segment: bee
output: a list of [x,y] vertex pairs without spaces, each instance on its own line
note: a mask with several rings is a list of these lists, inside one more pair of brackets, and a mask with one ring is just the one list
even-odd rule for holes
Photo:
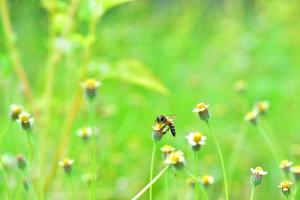
[[165,129],[167,126],[167,130],[170,130],[172,135],[173,135],[174,138],[176,136],[176,132],[174,123],[173,121],[176,117],[176,115],[160,115],[158,116],[157,116],[156,120],[156,124],[162,124],[163,129]]

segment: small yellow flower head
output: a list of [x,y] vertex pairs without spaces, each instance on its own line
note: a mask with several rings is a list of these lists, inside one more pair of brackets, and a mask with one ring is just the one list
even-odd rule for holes
[[280,183],[278,187],[279,188],[280,188],[283,195],[288,196],[290,195],[291,191],[291,187],[293,183],[289,181],[284,181]]
[[292,172],[294,176],[296,181],[299,181],[300,179],[300,165],[297,165],[291,168],[291,172]]
[[253,124],[254,125],[256,125],[257,124],[258,114],[256,110],[252,111],[251,111],[246,114],[245,119],[247,121]]
[[196,186],[195,185],[195,180],[193,178],[189,177],[186,179],[186,183],[192,187]]
[[197,132],[193,132],[189,133],[186,137],[188,141],[188,142],[194,151],[198,151],[200,148],[200,147],[204,145],[206,140],[206,137],[201,134],[203,133]]
[[194,109],[193,108],[192,112],[198,113],[199,116],[201,120],[206,121],[209,119],[210,115],[208,109],[209,105],[204,103],[198,103]]
[[23,112],[19,114],[17,121],[21,126],[24,130],[27,130],[32,128],[34,123],[34,119],[33,116],[32,118],[30,114],[24,111]]
[[254,184],[256,186],[260,184],[262,184],[262,182],[263,176],[267,174],[268,172],[263,170],[263,168],[259,167],[255,167],[257,168],[250,168],[250,169],[252,173],[251,180],[252,184]]
[[64,169],[65,173],[69,174],[72,170],[72,167],[74,163],[74,160],[72,160],[68,158],[65,158],[60,161],[59,162],[59,166],[60,166]]
[[88,139],[92,136],[92,129],[89,127],[86,127],[82,128],[77,131],[77,135],[81,138],[86,141]]
[[169,164],[173,166],[177,169],[179,169],[183,167],[185,163],[185,160],[184,155],[182,151],[176,151],[171,153],[166,157],[165,162],[167,164]]
[[152,135],[152,139],[155,141],[160,141],[165,133],[168,131],[168,128],[165,123],[157,123],[153,126],[152,127],[153,131]]
[[264,115],[266,114],[269,108],[269,102],[267,101],[260,101],[262,102],[258,102],[255,107],[255,108],[259,114]]
[[20,154],[19,155],[18,154],[16,158],[17,162],[17,165],[19,169],[24,170],[26,168],[27,164],[27,162],[24,156]]
[[12,104],[10,107],[10,116],[12,120],[17,120],[20,114],[23,110],[22,106],[16,104]]
[[85,81],[81,83],[81,87],[84,88],[86,97],[91,100],[97,95],[97,88],[101,86],[101,82],[98,81],[94,79],[89,79],[85,80]]
[[287,175],[290,171],[291,169],[291,167],[293,164],[294,163],[288,160],[282,160],[279,166]]
[[247,90],[248,86],[246,82],[243,80],[239,80],[237,81],[236,81],[234,86],[236,91],[241,94],[242,93],[243,93]]
[[201,178],[201,182],[203,185],[207,187],[213,184],[215,181],[214,177],[209,175],[203,175]]
[[175,148],[170,145],[165,145],[160,149],[163,153],[165,159],[170,153],[171,153],[175,151]]

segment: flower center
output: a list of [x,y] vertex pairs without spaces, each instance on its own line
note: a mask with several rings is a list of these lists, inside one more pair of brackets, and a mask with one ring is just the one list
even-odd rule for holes
[[199,103],[198,105],[197,103],[197,107],[199,110],[203,110],[207,108],[206,107],[205,103]]
[[193,138],[194,142],[198,143],[199,142],[200,142],[202,138],[202,134],[200,133],[194,133]]
[[86,80],[86,88],[89,89],[95,89],[96,87],[96,81],[93,79],[90,79]]

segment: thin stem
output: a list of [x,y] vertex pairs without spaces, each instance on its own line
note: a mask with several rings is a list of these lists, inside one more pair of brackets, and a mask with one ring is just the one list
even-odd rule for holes
[[194,198],[195,200],[199,199],[199,193],[197,179],[198,174],[197,171],[198,173],[197,166],[198,162],[197,151],[195,151],[194,154],[194,174],[196,178],[194,189]]
[[32,165],[33,157],[33,147],[34,149],[33,145],[32,136],[31,137],[32,132],[31,131],[27,131],[26,134],[27,137],[28,151],[29,152],[28,157],[30,164],[31,165]]
[[[97,146],[96,140],[94,137],[91,146],[92,144],[91,155],[92,153],[92,158],[91,171],[92,171],[91,178],[91,183],[90,185],[91,199],[95,200],[94,199],[96,198],[95,187],[95,181],[94,177],[96,173],[96,144]],[[91,126],[93,132],[94,130],[94,108],[92,100],[90,100],[88,101],[89,113],[89,123]]]
[[206,123],[208,127],[210,132],[213,137],[217,150],[221,165],[224,181],[224,185],[225,197],[226,200],[229,200],[228,186],[227,181],[226,171],[224,161],[223,155],[219,144],[217,138],[212,129],[207,119],[206,122]]
[[250,197],[250,200],[253,200],[255,191],[255,185],[253,183],[252,186]]
[[164,173],[169,167],[169,165],[165,166],[159,173],[160,174],[156,174],[158,175],[154,177],[143,189],[132,198],[132,200],[136,200],[152,186]]
[[69,194],[69,199],[74,199],[74,192],[72,178],[72,174],[67,174],[68,184],[69,189],[69,193],[68,196]]
[[[156,142],[154,142],[153,145],[151,160],[150,169],[149,181],[151,181],[153,177],[154,162],[155,158],[156,148]],[[149,188],[149,200],[152,200],[152,185],[150,185]]]

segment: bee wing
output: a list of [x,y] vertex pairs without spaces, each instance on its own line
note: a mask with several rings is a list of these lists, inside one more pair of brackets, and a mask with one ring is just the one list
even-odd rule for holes
[[172,120],[176,119],[177,118],[176,114],[172,114],[170,115],[165,115],[166,117]]

